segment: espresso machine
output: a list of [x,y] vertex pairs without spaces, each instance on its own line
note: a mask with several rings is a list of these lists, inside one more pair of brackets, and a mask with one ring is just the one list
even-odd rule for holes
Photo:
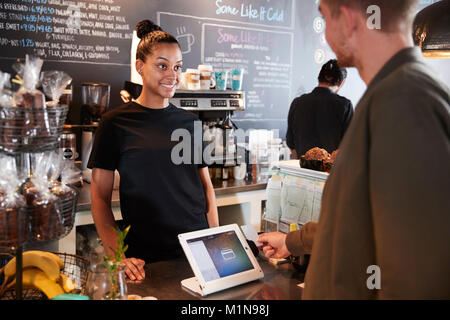
[[85,82],[81,84],[81,117],[82,137],[81,141],[82,161],[81,167],[83,178],[83,180],[89,183],[91,182],[91,169],[87,168],[87,163],[88,163],[94,139],[95,131],[100,122],[102,114],[109,109],[110,93],[110,85],[106,83]]
[[[232,120],[233,112],[245,110],[245,91],[223,90],[177,90],[173,98],[169,102],[179,108],[190,111],[196,114],[202,122],[203,132],[203,138],[206,145],[206,149],[212,150],[209,168],[214,170],[215,174],[211,174],[211,178],[219,178],[223,180],[227,180],[229,176],[229,172],[231,168],[241,163],[245,162],[245,149],[240,152],[240,148],[237,143],[235,133],[238,128]],[[207,147],[212,144],[211,148]]]

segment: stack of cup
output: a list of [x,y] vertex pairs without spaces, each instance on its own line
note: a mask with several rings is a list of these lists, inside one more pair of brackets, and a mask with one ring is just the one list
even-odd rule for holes
[[200,90],[200,73],[198,69],[187,69],[186,72],[186,86],[188,90]]
[[210,65],[198,65],[198,70],[200,74],[200,86],[201,90],[208,90],[216,86],[215,78],[213,75],[213,67]]

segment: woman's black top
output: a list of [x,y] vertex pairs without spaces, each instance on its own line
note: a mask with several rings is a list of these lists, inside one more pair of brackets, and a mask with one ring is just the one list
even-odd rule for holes
[[[126,256],[140,258],[148,262],[171,259],[183,255],[177,234],[207,228],[206,211],[206,201],[203,187],[199,176],[198,169],[205,166],[201,160],[194,164],[194,142],[200,143],[200,160],[202,149],[202,136],[201,123],[195,115],[171,105],[163,109],[152,109],[144,107],[134,102],[130,102],[111,110],[103,115],[100,125],[96,132],[88,167],[119,171],[120,177],[120,206],[124,224],[131,227],[126,239],[129,246]],[[172,133],[176,130],[186,133],[190,138],[182,137],[190,148],[186,148],[181,151],[179,135],[172,141]],[[180,164],[172,159],[178,155],[185,156],[187,151],[191,152],[190,161]],[[197,137],[193,137],[195,124]]]
[[316,87],[311,93],[302,95],[294,100],[291,105],[288,117],[288,128],[286,137],[286,141],[289,148],[296,150],[298,157],[305,154],[310,149],[316,147],[325,149],[330,153],[337,149],[340,143],[353,115],[353,107],[351,101],[343,97],[336,94],[328,88],[322,87]]

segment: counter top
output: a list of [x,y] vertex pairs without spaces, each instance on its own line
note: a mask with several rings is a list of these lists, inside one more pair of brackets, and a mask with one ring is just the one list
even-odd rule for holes
[[181,286],[181,281],[194,276],[187,260],[183,258],[176,260],[165,261],[149,264],[144,267],[146,274],[146,278],[140,283],[127,283],[128,294],[135,294],[143,297],[150,296],[156,297],[159,300],[270,300],[300,300],[303,289],[297,285],[304,281],[304,273],[300,273],[289,263],[276,266],[270,263],[264,258],[258,257],[257,259],[264,273],[264,278],[203,297]]
[[[214,180],[213,184],[216,196],[221,195],[242,192],[261,190],[265,189],[267,184],[266,182],[262,183],[244,180],[235,180],[231,180],[219,181]],[[81,188],[76,211],[87,211],[91,209],[90,184],[85,182],[82,188]],[[112,197],[112,207],[120,207],[119,190],[113,190]]]

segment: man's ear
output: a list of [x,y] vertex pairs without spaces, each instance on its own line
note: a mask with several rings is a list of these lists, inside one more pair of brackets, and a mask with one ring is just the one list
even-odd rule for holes
[[360,12],[356,9],[351,8],[346,6],[340,6],[340,9],[342,17],[344,24],[343,26],[346,37],[350,38],[355,31],[359,28],[360,28],[361,23],[363,20],[363,18]]

